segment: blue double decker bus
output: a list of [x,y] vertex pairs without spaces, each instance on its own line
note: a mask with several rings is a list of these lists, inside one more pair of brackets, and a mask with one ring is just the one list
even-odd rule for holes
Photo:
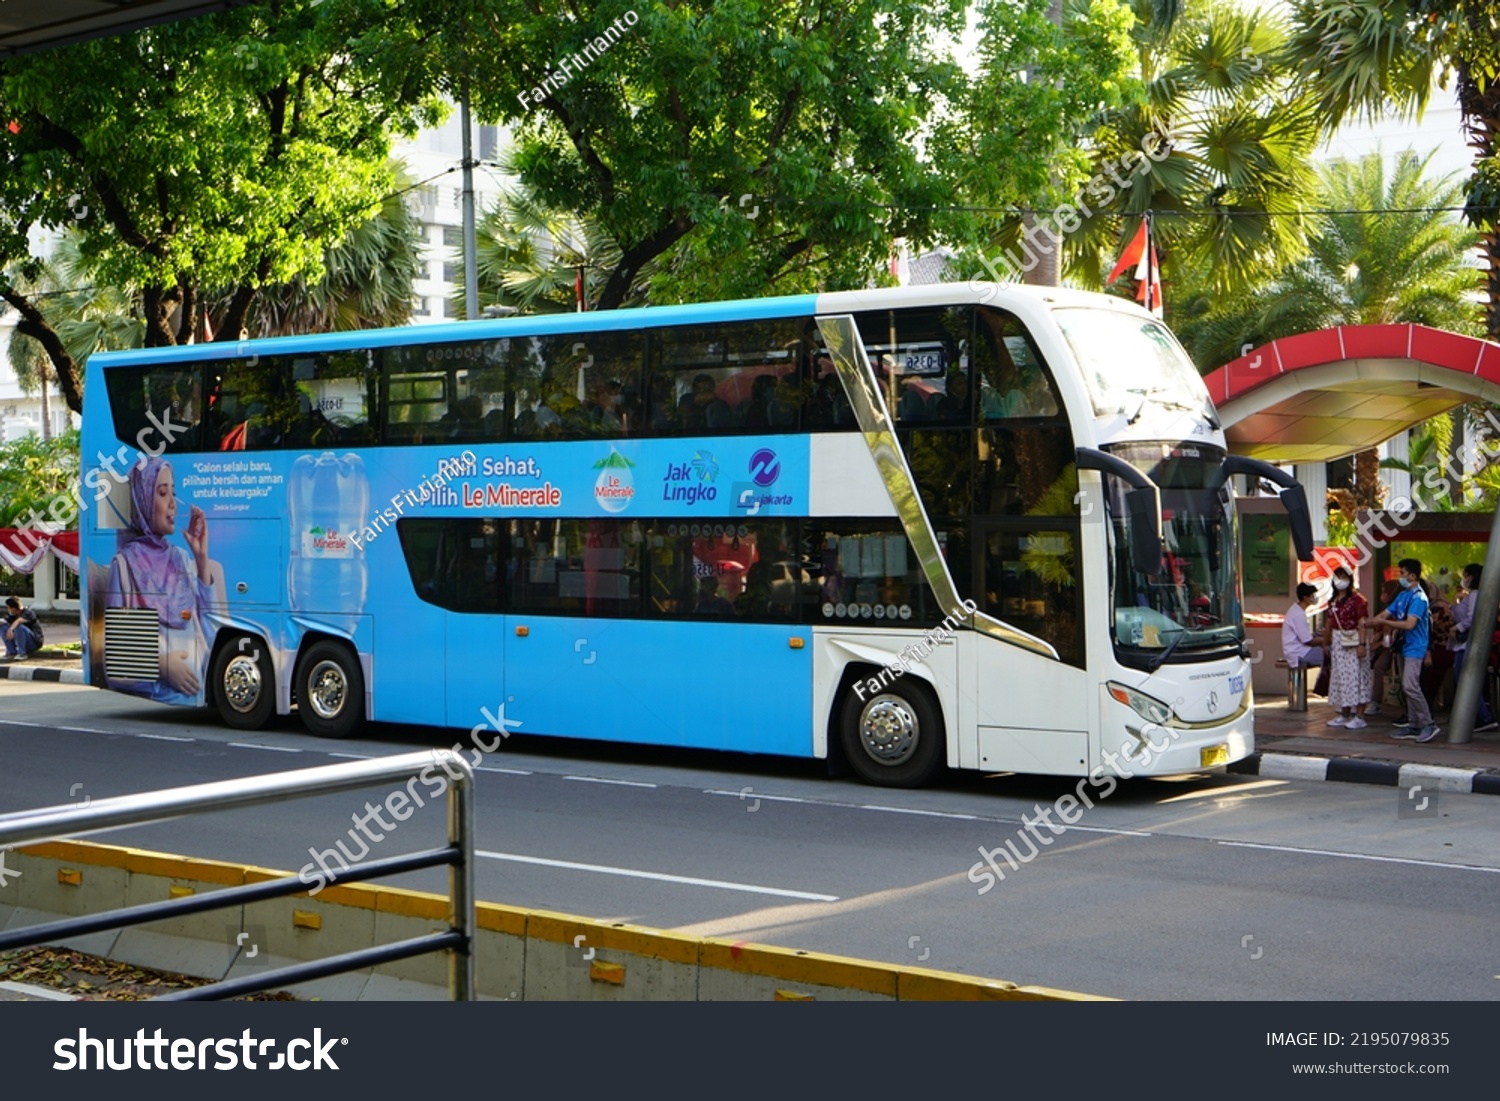
[[1131,303],[1070,291],[974,284],[553,316],[98,354],[88,363],[84,482],[98,495],[81,524],[87,674],[94,684],[171,703],[214,707],[228,725],[249,730],[294,710],[312,733],[341,738],[369,719],[470,729],[498,711],[518,732],[819,758],[838,754],[871,783],[918,785],[943,766],[1089,776],[1123,746],[1139,773],[1169,773],[1228,763],[1253,749],[1231,473],[1280,473],[1229,454],[1201,379],[1169,331]]

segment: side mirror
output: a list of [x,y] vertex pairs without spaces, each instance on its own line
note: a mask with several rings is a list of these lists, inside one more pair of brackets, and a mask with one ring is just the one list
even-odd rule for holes
[[1134,489],[1125,495],[1125,504],[1130,526],[1132,563],[1136,571],[1152,577],[1158,576],[1162,571],[1163,543],[1161,533],[1161,511],[1159,490],[1154,486]]
[[1309,562],[1314,560],[1311,521],[1305,487],[1300,484],[1281,490],[1280,498],[1289,518],[1291,535],[1298,561]]

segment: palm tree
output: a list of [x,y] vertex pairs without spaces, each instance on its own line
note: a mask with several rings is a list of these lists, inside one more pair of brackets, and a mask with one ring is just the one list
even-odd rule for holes
[[[1227,295],[1214,295],[1206,285],[1187,288],[1186,309],[1176,317],[1178,333],[1201,368],[1208,371],[1239,356],[1243,347],[1294,334],[1345,325],[1416,323],[1477,335],[1482,331],[1477,297],[1480,275],[1472,254],[1479,237],[1444,210],[1455,206],[1462,186],[1451,178],[1428,178],[1429,160],[1406,150],[1390,168],[1382,154],[1370,154],[1356,162],[1335,161],[1320,169],[1316,205],[1327,212],[1314,219],[1306,258],[1284,265],[1267,281],[1244,285]],[[1410,463],[1388,460],[1379,465],[1373,450],[1356,455],[1354,489],[1331,493],[1347,514],[1379,505],[1378,468],[1406,469],[1416,478],[1441,455],[1453,455],[1456,423],[1447,414],[1430,422],[1412,441]],[[1453,507],[1445,495],[1432,504],[1436,508]],[[1434,444],[1442,448],[1437,457],[1425,454]]]
[[[585,309],[597,300],[621,261],[621,248],[599,220],[588,213],[553,207],[541,201],[521,182],[515,146],[501,150],[495,163],[500,173],[512,182],[498,195],[495,205],[480,217],[476,230],[480,310],[499,306],[522,314],[569,312],[577,309],[580,278]],[[621,304],[626,307],[647,304],[649,282],[669,259],[647,263],[632,281]],[[452,300],[456,314],[462,318],[465,306],[461,290]]]
[[[415,284],[422,271],[423,226],[402,199],[403,188],[398,186],[374,217],[349,232],[342,241],[324,250],[324,275],[314,283],[300,278],[288,284],[265,288],[256,296],[246,320],[246,334],[257,337],[401,326],[410,322]],[[232,294],[213,295],[207,307],[209,323],[214,329],[228,307]],[[399,168],[396,174],[398,185],[405,183],[405,175]],[[201,334],[202,326],[193,326]]]
[[[1136,162],[1117,198],[1093,211],[1070,241],[1070,273],[1081,282],[1097,286],[1143,215],[1150,210],[1167,287],[1192,267],[1218,292],[1265,276],[1277,264],[1305,252],[1305,222],[1296,214],[1307,206],[1315,181],[1308,161],[1321,135],[1311,99],[1300,92],[1290,71],[1277,61],[1289,31],[1282,22],[1263,12],[1199,0],[1179,5],[1155,0],[1132,0],[1142,93],[1137,103],[1104,115],[1092,139],[1096,167],[1105,170],[1128,156]],[[1170,154],[1158,162],[1137,159],[1144,140],[1161,133],[1171,133]]]
[[[143,344],[144,326],[133,306],[133,288],[95,284],[93,272],[81,255],[81,231],[65,232],[35,278],[12,280],[34,301],[74,362],[82,368],[93,351],[135,348]],[[50,357],[35,339],[18,331],[12,334],[7,350],[8,363],[23,393],[30,394],[40,389],[43,397],[43,438],[50,432],[47,398],[52,369]]]
[[1209,371],[1239,356],[1244,345],[1341,325],[1415,323],[1477,335],[1483,333],[1477,299],[1481,275],[1472,257],[1479,236],[1443,210],[1457,205],[1463,186],[1449,177],[1434,180],[1426,175],[1431,158],[1405,151],[1389,169],[1385,158],[1377,152],[1355,162],[1335,161],[1321,168],[1315,206],[1328,212],[1313,219],[1307,256],[1282,266],[1267,280],[1239,285],[1230,294],[1215,293],[1188,274],[1174,322],[1179,335],[1201,368]]
[[1293,6],[1293,33],[1287,45],[1287,60],[1298,66],[1324,113],[1335,126],[1350,116],[1376,118],[1387,114],[1420,115],[1439,78],[1455,77],[1465,133],[1476,153],[1476,170],[1467,185],[1467,219],[1479,230],[1487,263],[1485,332],[1493,339],[1500,339],[1500,160],[1500,82],[1496,82],[1496,28],[1500,15],[1496,0],[1336,0],[1296,0]]

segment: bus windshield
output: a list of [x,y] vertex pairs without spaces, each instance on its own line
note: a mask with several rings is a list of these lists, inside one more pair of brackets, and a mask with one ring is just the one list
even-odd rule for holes
[[1146,651],[1173,660],[1201,660],[1209,650],[1218,652],[1243,640],[1237,533],[1230,492],[1221,474],[1222,451],[1199,444],[1136,443],[1117,445],[1108,449],[1153,479],[1162,490],[1163,568],[1154,578],[1134,570],[1130,553],[1130,520],[1122,496],[1128,488],[1113,478],[1108,498],[1111,538],[1113,639],[1119,651]]
[[1164,325],[1154,320],[1117,310],[1066,308],[1054,310],[1055,318],[1079,364],[1096,416],[1125,413],[1133,415],[1147,402],[1195,413],[1211,408],[1202,379],[1185,352]]

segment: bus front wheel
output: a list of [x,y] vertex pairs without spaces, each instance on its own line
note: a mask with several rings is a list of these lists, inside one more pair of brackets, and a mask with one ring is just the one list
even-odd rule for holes
[[357,655],[347,645],[325,640],[311,645],[299,661],[296,683],[299,714],[304,725],[315,736],[334,738],[348,737],[357,729],[363,718],[365,689],[362,669]]
[[264,726],[275,711],[276,684],[274,667],[264,641],[245,634],[222,645],[215,657],[212,676],[213,695],[220,715],[225,724],[235,729],[256,730]]
[[846,758],[857,775],[870,784],[893,787],[919,787],[931,780],[943,763],[945,739],[939,712],[929,692],[921,684],[898,681],[863,698],[851,686],[844,700],[841,718],[841,742]]

